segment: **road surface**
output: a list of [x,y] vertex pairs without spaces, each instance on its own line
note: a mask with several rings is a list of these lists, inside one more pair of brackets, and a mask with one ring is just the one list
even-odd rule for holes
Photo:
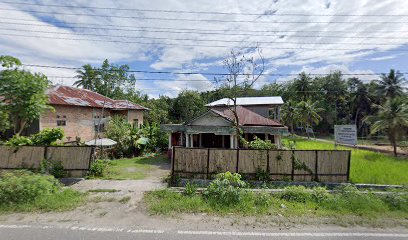
[[138,239],[142,240],[155,239],[177,240],[182,239],[188,240],[225,239],[286,239],[290,240],[295,239],[347,239],[351,240],[368,239],[399,239],[408,239],[408,231],[399,232],[381,231],[369,231],[363,232],[353,231],[352,228],[334,232],[326,232],[323,230],[305,232],[299,231],[280,231],[270,232],[266,231],[246,232],[238,232],[240,231],[228,232],[207,231],[163,230],[135,229],[86,227],[70,226],[20,225],[19,225],[0,225],[0,240],[52,240],[56,239],[63,240],[114,240],[118,239],[125,240]]

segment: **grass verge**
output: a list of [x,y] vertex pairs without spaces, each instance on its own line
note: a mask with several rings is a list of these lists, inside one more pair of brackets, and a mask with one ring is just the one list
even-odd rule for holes
[[311,192],[304,191],[303,187],[289,187],[282,194],[274,195],[263,193],[243,192],[240,201],[235,204],[223,205],[202,195],[195,194],[190,196],[180,193],[172,192],[168,190],[153,191],[145,194],[144,201],[151,213],[161,215],[175,215],[183,213],[204,213],[225,216],[225,215],[246,216],[254,216],[258,217],[267,216],[279,216],[289,218],[305,217],[310,218],[333,218],[339,220],[344,219],[354,219],[358,218],[360,224],[370,223],[374,221],[380,222],[384,219],[391,219],[404,225],[408,225],[408,195],[391,195],[387,197],[381,197],[371,194],[362,194],[355,190],[344,190],[337,194],[330,194],[322,188],[315,189]]
[[[408,184],[408,159],[397,158],[391,155],[364,150],[338,146],[337,149],[342,150],[352,150],[352,155],[350,173],[350,180],[354,183],[390,184],[404,185]],[[297,150],[334,150],[334,144],[319,141],[295,138]],[[294,139],[284,139],[284,141],[292,140]]]
[[137,180],[144,179],[152,172],[158,169],[162,166],[168,162],[167,156],[163,155],[157,155],[155,156],[143,157],[127,158],[114,160],[110,161],[110,163],[106,172],[105,176],[101,177],[97,177],[100,179],[113,180]]

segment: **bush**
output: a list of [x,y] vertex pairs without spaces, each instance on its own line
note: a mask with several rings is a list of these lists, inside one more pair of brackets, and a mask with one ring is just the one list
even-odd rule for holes
[[326,188],[322,187],[316,187],[312,189],[312,194],[311,192],[312,198],[312,200],[316,202],[317,203],[321,203],[329,200],[332,199],[332,195],[328,192]]
[[33,145],[46,146],[52,145],[56,143],[58,140],[62,140],[64,136],[64,131],[60,128],[54,128],[50,129],[45,129],[31,136],[31,139],[33,143]]
[[105,176],[107,169],[110,163],[110,161],[108,160],[104,160],[98,159],[91,163],[90,170],[89,168],[88,176],[93,177],[101,177]]
[[250,149],[263,150],[270,150],[277,149],[276,145],[274,144],[269,140],[262,140],[255,136],[255,138],[254,140],[247,143],[247,144]]
[[270,207],[268,206],[272,205],[272,199],[269,193],[263,192],[265,193],[261,193],[257,195],[256,196],[255,200],[255,204],[256,206],[265,207]]
[[141,129],[142,135],[147,138],[149,139],[149,141],[146,146],[146,150],[153,152],[157,149],[155,148],[163,149],[168,147],[168,134],[162,131],[159,125],[156,123],[148,124],[148,123],[144,125],[143,125]]
[[396,210],[400,210],[406,212],[408,212],[408,194],[405,194],[393,193],[383,197],[382,200],[388,205],[390,209],[396,211]]
[[61,190],[62,186],[54,177],[35,174],[25,171],[20,171],[15,173],[8,173],[3,176],[0,180],[0,205],[6,205],[24,203],[29,203],[34,202],[37,198],[52,194],[60,190]]
[[193,196],[195,195],[197,190],[197,186],[194,184],[187,183],[185,187],[184,194],[188,196]]
[[56,161],[58,162],[47,160],[43,160],[40,164],[41,173],[45,174],[49,174],[55,177],[56,178],[62,178],[66,176],[66,173],[62,164],[61,161]]
[[290,186],[283,189],[285,190],[281,193],[280,198],[291,202],[297,202],[304,203],[310,200],[312,200],[312,195],[309,191],[308,193],[306,189],[304,186]]
[[6,143],[6,145],[11,146],[21,146],[32,145],[33,143],[30,138],[24,136],[14,135],[13,137],[9,139]]
[[242,188],[246,187],[246,183],[241,180],[241,175],[237,173],[233,174],[229,172],[221,173],[217,175],[215,180],[210,183],[210,184],[204,193],[204,196],[213,203],[220,205],[229,206],[240,202],[242,195]]

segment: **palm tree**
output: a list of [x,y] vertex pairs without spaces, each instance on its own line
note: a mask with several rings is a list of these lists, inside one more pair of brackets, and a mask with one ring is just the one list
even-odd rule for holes
[[300,100],[304,101],[308,99],[313,94],[311,94],[313,89],[312,88],[312,80],[308,74],[307,76],[307,74],[303,72],[299,74],[298,78],[294,79],[294,81],[292,84],[292,89],[297,93],[294,95],[300,96]]
[[313,102],[313,104],[311,100],[306,101],[302,101],[296,105],[296,119],[303,124],[307,128],[311,127],[314,124],[318,124],[322,118],[319,114],[319,112],[323,111],[323,109],[318,107],[318,102]]
[[74,76],[79,79],[75,83],[74,81],[74,86],[78,87],[82,87],[89,90],[95,91],[95,86],[99,77],[98,75],[98,71],[89,64],[85,64],[87,65],[83,65],[81,70],[77,70],[76,72],[78,75]]
[[388,98],[394,98],[399,97],[404,95],[404,91],[405,87],[403,86],[406,82],[406,80],[403,75],[398,71],[393,70],[395,69],[391,69],[388,75],[382,74],[381,79],[381,80],[376,81],[378,85],[378,89],[377,89],[379,96],[385,97]]
[[363,120],[371,124],[372,124],[370,133],[373,134],[380,132],[385,132],[390,142],[393,146],[394,155],[397,156],[397,141],[400,135],[404,133],[404,128],[408,127],[408,105],[399,99],[389,99],[382,105],[375,105],[378,110],[376,115],[368,116]]
[[350,96],[349,104],[350,103],[351,104],[350,108],[353,112],[355,124],[356,126],[360,126],[359,122],[360,124],[359,116],[370,111],[370,109],[372,102],[367,86],[360,80],[357,78],[350,78],[348,81]]
[[282,110],[282,117],[283,121],[285,124],[290,126],[291,133],[294,134],[294,126],[296,115],[296,104],[291,100],[289,100],[283,105]]

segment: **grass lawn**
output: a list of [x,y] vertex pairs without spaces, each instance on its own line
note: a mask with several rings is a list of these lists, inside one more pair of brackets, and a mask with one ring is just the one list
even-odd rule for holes
[[[355,183],[391,184],[397,184],[408,185],[408,159],[397,158],[391,155],[364,150],[342,147],[337,147],[337,149],[345,150],[351,150],[352,154],[350,174],[350,180]],[[318,141],[296,138],[296,149],[300,150],[304,149],[306,150],[310,149],[317,150],[334,150],[334,145],[332,144]],[[286,142],[288,139],[284,139]]]
[[112,160],[107,170],[107,173],[104,177],[100,177],[100,179],[132,180],[138,180],[147,178],[151,173],[163,168],[163,167],[170,163],[166,155],[154,155],[156,156],[139,157],[131,158],[127,158]]

